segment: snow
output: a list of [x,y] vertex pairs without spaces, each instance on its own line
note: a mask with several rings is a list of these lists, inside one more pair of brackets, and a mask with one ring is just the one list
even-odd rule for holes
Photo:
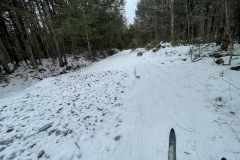
[[[53,62],[51,59],[42,59],[41,62],[43,63],[38,65],[39,70],[30,69],[28,66],[26,66],[25,62],[21,62],[20,65],[14,73],[8,76],[7,76],[6,80],[9,82],[2,85],[0,80],[1,87],[2,87],[0,91],[0,98],[11,95],[14,96],[18,95],[21,91],[29,87],[39,81],[38,77],[39,78],[41,79],[55,76],[59,75],[63,70],[66,72],[70,72],[65,69],[67,68],[60,68],[59,65],[58,61]],[[68,61],[68,66],[72,66],[72,70],[77,70],[90,65],[91,63],[81,56],[77,56],[67,55]],[[10,68],[13,69],[14,65],[10,65]],[[40,71],[42,69],[45,71]]]
[[[240,100],[240,91],[239,80],[240,72],[231,70],[226,66],[220,66],[214,63],[213,58],[205,57],[199,61],[192,63],[189,54],[190,47],[185,46],[161,48],[158,52],[146,51],[141,57],[137,57],[137,52],[145,49],[126,50],[80,70],[55,77],[45,78],[41,81],[34,83],[20,90],[17,84],[14,90],[10,90],[11,85],[0,88],[9,93],[1,92],[0,107],[0,142],[4,140],[13,140],[11,144],[0,145],[0,159],[14,159],[19,160],[38,159],[65,160],[69,159],[94,160],[126,160],[167,159],[169,133],[171,128],[175,129],[177,141],[177,160],[200,160],[204,159],[215,160],[223,157],[233,160],[240,160]],[[210,45],[205,47],[204,53],[218,49]],[[240,65],[239,56],[233,58],[233,65]],[[41,127],[46,127],[44,131],[38,132]],[[7,133],[8,129],[14,130]],[[229,56],[223,59],[228,60]],[[136,79],[136,75],[141,76]]]

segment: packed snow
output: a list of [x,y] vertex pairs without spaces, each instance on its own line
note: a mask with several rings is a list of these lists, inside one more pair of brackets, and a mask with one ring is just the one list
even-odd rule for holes
[[[220,160],[223,156],[229,160],[240,160],[240,86],[239,82],[240,72],[232,70],[226,65],[217,65],[214,58],[207,56],[202,56],[200,61],[191,62],[189,46],[170,47],[170,46],[155,52],[142,49],[126,50],[86,67],[73,72],[44,79],[27,87],[17,87],[2,85],[0,94],[0,160],[28,160],[32,159],[69,160],[167,160],[168,152],[169,133],[171,128],[175,129],[177,141],[177,160]],[[201,47],[205,55],[218,49],[217,48],[211,45]],[[232,66],[240,65],[240,56],[234,56]],[[137,56],[140,51],[145,53],[141,56]],[[229,56],[223,58],[227,63]],[[240,50],[238,45],[236,52]]]

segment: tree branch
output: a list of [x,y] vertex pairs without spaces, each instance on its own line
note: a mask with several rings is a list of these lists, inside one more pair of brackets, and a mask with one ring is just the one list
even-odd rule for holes
[[237,87],[231,83],[223,79],[221,79],[231,85],[237,89],[240,89],[240,88]]

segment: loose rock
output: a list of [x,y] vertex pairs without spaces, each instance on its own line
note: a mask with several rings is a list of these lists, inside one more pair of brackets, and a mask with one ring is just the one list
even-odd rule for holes
[[46,71],[46,69],[42,68],[41,68],[37,71],[42,72]]
[[45,153],[45,151],[43,150],[41,151],[40,151],[38,155],[38,159],[41,158],[42,158],[42,157]]
[[13,131],[14,129],[13,128],[9,128],[7,131],[7,133],[9,133]]
[[56,136],[59,136],[61,133],[60,129],[59,131],[58,129],[55,133]]
[[218,65],[223,64],[224,64],[224,60],[221,58],[220,58],[216,60],[216,62]]
[[71,66],[67,66],[66,69],[67,70],[71,70],[73,68]]
[[2,117],[1,119],[0,117],[0,121],[2,121],[7,117]]
[[216,52],[211,55],[215,58],[219,58],[223,56],[219,53]]
[[11,143],[13,143],[13,139],[9,139],[11,140],[6,140],[0,141],[0,145],[7,145]]
[[3,105],[3,109],[7,107],[6,104],[4,107]]
[[15,151],[14,153],[12,153],[10,157],[9,156],[8,160],[13,160],[17,155]]
[[0,152],[4,150],[5,148],[6,147],[2,147],[1,149],[0,147]]
[[50,124],[47,124],[39,129],[38,133],[45,131],[49,128],[52,127],[52,123],[48,123]]
[[240,66],[236,66],[234,67],[229,68],[232,70],[240,71]]
[[50,130],[48,134],[49,136],[53,134],[56,130],[57,129],[53,129],[51,130]]
[[122,136],[117,136],[114,138],[115,141],[119,141],[121,137]]

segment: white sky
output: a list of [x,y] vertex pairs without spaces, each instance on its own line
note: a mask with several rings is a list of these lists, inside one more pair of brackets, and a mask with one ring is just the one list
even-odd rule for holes
[[136,7],[138,0],[126,0],[125,10],[126,14],[126,16],[128,23],[129,24],[134,22],[135,13]]

